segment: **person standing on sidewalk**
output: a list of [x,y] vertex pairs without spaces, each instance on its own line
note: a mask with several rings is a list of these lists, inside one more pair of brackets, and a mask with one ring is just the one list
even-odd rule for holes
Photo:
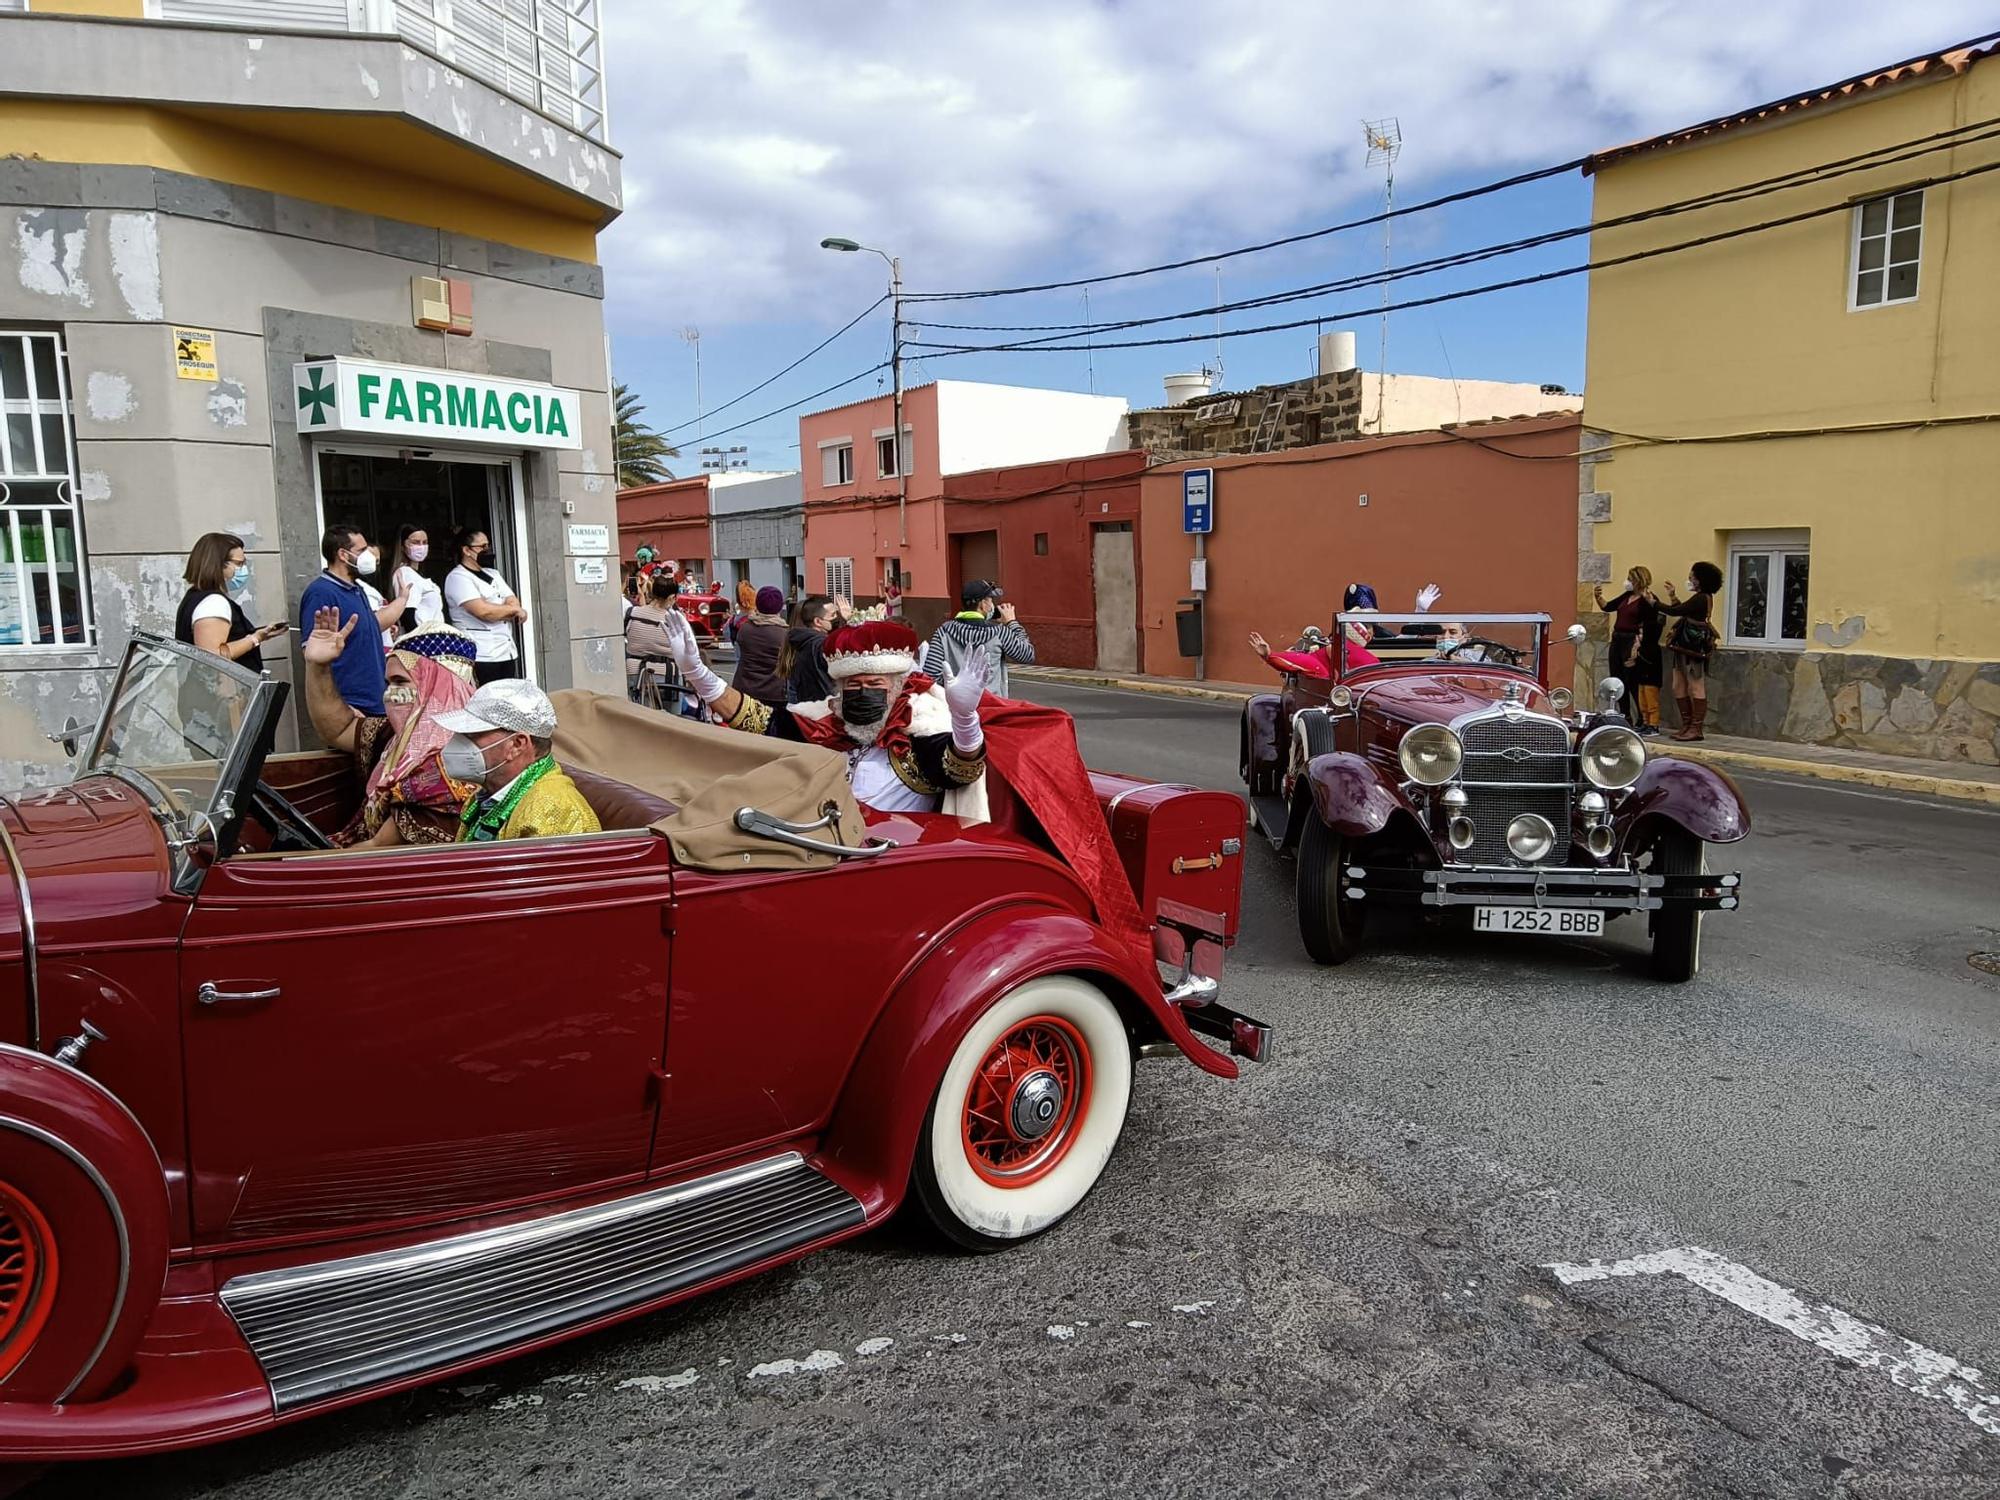
[[1676,621],[1663,642],[1673,661],[1672,686],[1683,724],[1670,738],[1683,742],[1702,741],[1708,709],[1707,668],[1719,635],[1712,623],[1714,600],[1723,583],[1721,571],[1712,563],[1697,560],[1690,566],[1689,599],[1681,601],[1670,581],[1666,586],[1668,602],[1659,608],[1659,613]]
[[965,671],[967,662],[977,656],[985,657],[987,690],[998,697],[1009,697],[1007,664],[1033,665],[1035,658],[1032,643],[1024,627],[1017,622],[1013,605],[1005,601],[1002,589],[985,579],[969,581],[961,591],[962,611],[940,627],[930,641],[923,659],[923,672],[937,681],[948,681]]
[[1658,637],[1661,616],[1657,600],[1651,592],[1651,573],[1645,566],[1634,566],[1628,572],[1625,591],[1607,603],[1601,587],[1594,587],[1593,594],[1598,609],[1613,615],[1609,660],[1612,673],[1623,684],[1625,713],[1641,734],[1657,734],[1661,664]]
[[732,684],[738,692],[771,708],[783,708],[787,701],[787,678],[778,669],[788,634],[782,589],[766,584],[753,596],[754,609],[736,625],[737,664]]

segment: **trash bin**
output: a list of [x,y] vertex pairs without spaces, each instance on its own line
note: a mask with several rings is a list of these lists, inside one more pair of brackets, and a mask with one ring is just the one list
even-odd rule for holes
[[1203,654],[1203,630],[1202,599],[1196,598],[1182,598],[1179,602],[1182,607],[1176,611],[1176,625],[1179,655],[1184,658],[1200,658]]

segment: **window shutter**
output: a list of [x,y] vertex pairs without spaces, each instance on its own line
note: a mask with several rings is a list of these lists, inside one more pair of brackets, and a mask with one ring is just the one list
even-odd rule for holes
[[160,0],[159,14],[163,20],[219,23],[259,28],[349,31],[353,22],[350,0]]
[[834,486],[840,483],[838,457],[840,450],[836,447],[821,448],[823,473],[822,479],[823,485]]

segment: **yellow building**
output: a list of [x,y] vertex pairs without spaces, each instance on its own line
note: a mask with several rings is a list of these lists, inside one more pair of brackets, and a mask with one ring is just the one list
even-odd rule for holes
[[2000,69],[1989,48],[1940,53],[1771,106],[1601,153],[1594,158],[1586,429],[1580,508],[1580,602],[1639,563],[1684,590],[1690,561],[1707,558],[1725,571],[1708,727],[1719,732],[1990,764],[2000,763]]
[[[241,606],[255,625],[289,620],[293,633],[263,648],[265,670],[296,682],[300,594],[322,569],[322,534],[335,525],[360,529],[386,562],[402,526],[426,529],[434,583],[458,560],[450,532],[483,531],[529,618],[504,631],[519,670],[548,686],[622,687],[617,595],[603,555],[616,531],[599,232],[621,209],[620,161],[606,141],[599,0],[453,0],[451,6],[344,0],[0,0],[0,558],[0,788],[63,778],[67,765],[50,734],[95,721],[107,674],[135,630],[175,633],[189,547],[207,531],[240,537],[251,567]],[[296,712],[276,748],[297,745]]]

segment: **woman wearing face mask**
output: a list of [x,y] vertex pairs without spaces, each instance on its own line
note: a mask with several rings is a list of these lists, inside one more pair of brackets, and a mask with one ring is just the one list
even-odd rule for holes
[[426,528],[406,523],[399,528],[398,537],[391,554],[390,577],[392,589],[409,602],[398,624],[403,632],[413,631],[425,625],[442,623],[446,617],[441,587],[422,571],[431,554]]
[[1666,585],[1668,601],[1658,612],[1676,621],[1663,643],[1672,661],[1672,687],[1683,725],[1669,738],[1684,742],[1703,740],[1708,708],[1707,670],[1718,636],[1712,621],[1714,599],[1724,582],[1719,568],[1706,561],[1695,561],[1690,568],[1688,600],[1680,600],[1672,583]]
[[1658,637],[1661,614],[1657,600],[1651,591],[1652,575],[1643,565],[1629,568],[1624,591],[1607,603],[1601,587],[1592,589],[1597,608],[1613,616],[1610,649],[1610,670],[1625,687],[1624,710],[1631,723],[1641,734],[1656,734],[1661,664]]
[[280,621],[259,628],[252,624],[241,602],[248,599],[251,575],[242,540],[231,533],[205,533],[191,550],[183,575],[189,586],[176,614],[175,639],[231,660],[254,672],[263,672],[261,644],[276,637],[288,627]]
[[349,646],[352,623],[343,631],[337,611],[321,610],[303,647],[308,716],[329,748],[351,754],[366,781],[362,805],[346,828],[331,839],[337,847],[448,843],[456,839],[461,810],[472,788],[452,781],[444,772],[440,754],[452,735],[435,722],[437,714],[462,708],[472,696],[474,643],[448,624],[427,625],[405,635],[387,658],[383,716],[357,716],[341,698],[333,677],[333,665]]
[[527,619],[527,612],[506,580],[493,569],[494,558],[486,530],[466,527],[456,537],[457,564],[446,578],[443,592],[450,623],[472,638],[478,648],[474,671],[478,684],[521,675],[513,623]]

